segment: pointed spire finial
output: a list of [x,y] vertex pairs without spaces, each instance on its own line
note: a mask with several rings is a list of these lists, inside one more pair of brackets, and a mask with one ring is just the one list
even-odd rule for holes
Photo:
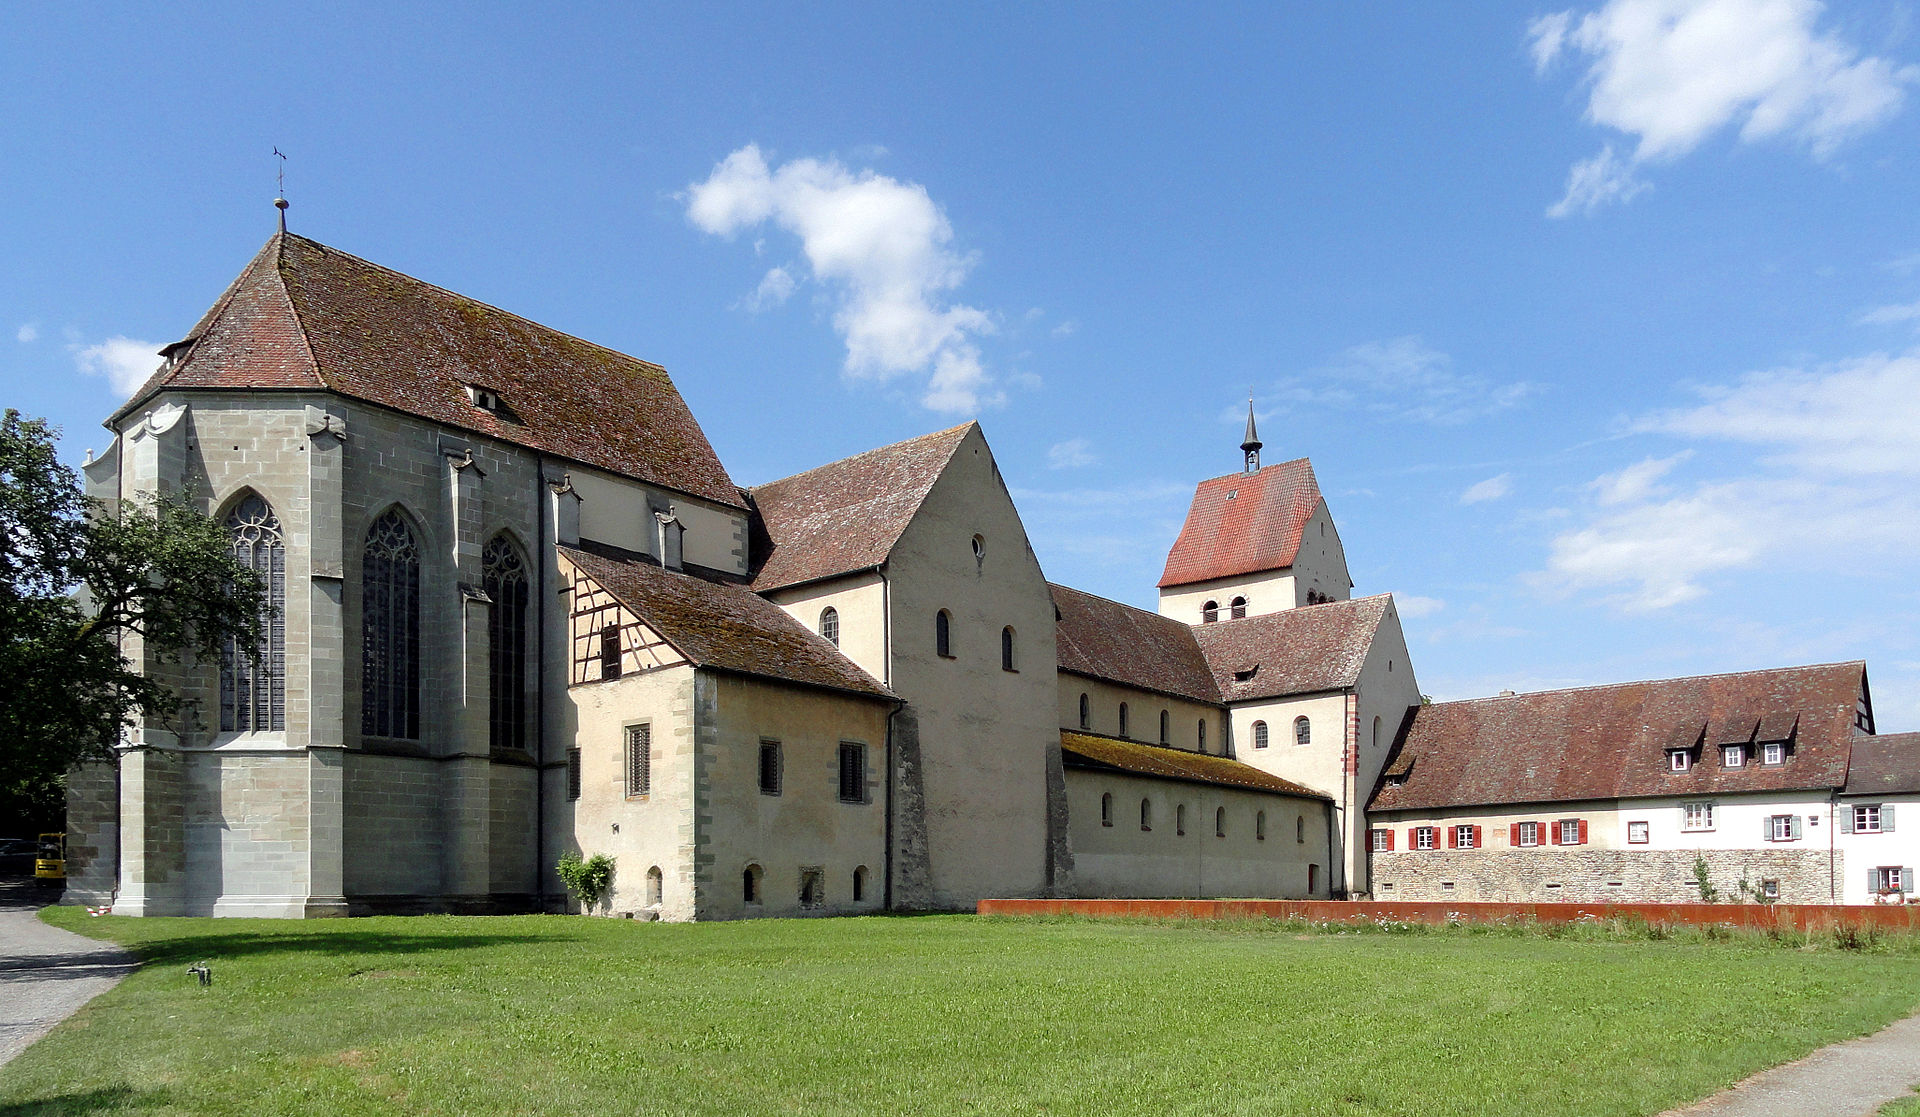
[[286,211],[290,205],[284,194],[284,170],[287,157],[274,146],[273,153],[280,161],[277,176],[277,195],[273,202],[279,213],[279,228],[282,233],[286,233]]
[[1253,398],[1250,392],[1248,407],[1248,414],[1245,437],[1241,447],[1245,456],[1245,472],[1252,473],[1260,469],[1259,452],[1263,445],[1259,438],[1256,430]]

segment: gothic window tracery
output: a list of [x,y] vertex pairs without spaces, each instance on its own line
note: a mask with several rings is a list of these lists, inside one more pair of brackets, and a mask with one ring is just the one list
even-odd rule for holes
[[369,528],[362,560],[362,733],[373,736],[404,739],[419,738],[420,558],[414,535],[397,509],[389,509]]
[[277,731],[285,729],[285,547],[282,529],[270,505],[258,495],[250,493],[229,512],[223,524],[231,537],[235,560],[260,575],[265,591],[261,641],[255,647],[245,647],[232,638],[223,645],[220,678],[221,730],[226,732]]
[[504,533],[488,543],[482,554],[483,588],[492,602],[488,626],[489,650],[489,714],[490,742],[492,749],[525,749],[526,737],[528,664],[526,635],[529,594],[528,566],[518,550]]

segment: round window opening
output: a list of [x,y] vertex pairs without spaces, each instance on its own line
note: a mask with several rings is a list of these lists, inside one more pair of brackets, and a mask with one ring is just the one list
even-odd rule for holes
[[977,561],[984,558],[985,543],[983,535],[975,534],[972,538],[971,542],[972,552]]

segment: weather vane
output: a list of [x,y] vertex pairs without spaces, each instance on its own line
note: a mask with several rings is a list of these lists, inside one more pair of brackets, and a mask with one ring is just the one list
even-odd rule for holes
[[289,204],[284,195],[284,171],[287,158],[275,145],[272,149],[274,156],[280,160],[277,170],[277,194],[273,204],[279,211],[279,219],[280,231],[284,233],[286,229],[286,211]]

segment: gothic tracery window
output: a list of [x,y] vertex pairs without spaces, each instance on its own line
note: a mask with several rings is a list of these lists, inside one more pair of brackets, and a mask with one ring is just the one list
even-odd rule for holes
[[247,494],[226,517],[224,525],[231,538],[235,560],[260,575],[265,591],[260,644],[249,648],[230,638],[223,645],[220,678],[221,729],[226,732],[277,731],[285,729],[285,546],[280,524],[267,502],[256,494]]
[[372,736],[406,739],[419,738],[420,562],[416,539],[397,509],[390,509],[374,522],[367,535],[362,561],[362,732]]
[[483,587],[492,604],[488,623],[490,683],[489,691],[490,741],[492,749],[524,749],[526,741],[527,627],[529,584],[527,563],[505,534],[496,536],[482,552]]

